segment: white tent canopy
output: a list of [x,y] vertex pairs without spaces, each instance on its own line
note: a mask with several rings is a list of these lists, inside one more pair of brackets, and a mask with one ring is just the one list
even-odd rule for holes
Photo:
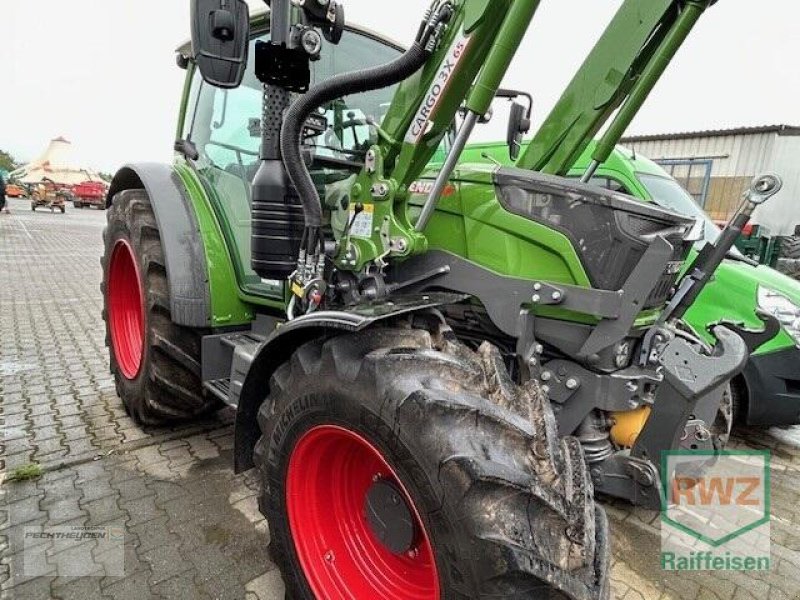
[[88,181],[102,182],[101,178],[95,171],[78,167],[72,162],[72,144],[62,136],[52,140],[43,154],[37,159],[11,173],[11,177],[27,184],[36,184],[48,179],[59,185],[76,185]]

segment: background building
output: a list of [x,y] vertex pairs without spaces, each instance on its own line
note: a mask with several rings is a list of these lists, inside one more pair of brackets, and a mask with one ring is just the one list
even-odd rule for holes
[[769,126],[670,134],[634,136],[623,139],[622,143],[629,148],[659,163],[680,182],[715,220],[727,220],[740,202],[742,192],[746,189],[753,177],[769,170],[783,176],[785,187],[770,203],[757,211],[754,221],[768,228],[772,235],[791,235],[800,223],[800,127],[784,125]]

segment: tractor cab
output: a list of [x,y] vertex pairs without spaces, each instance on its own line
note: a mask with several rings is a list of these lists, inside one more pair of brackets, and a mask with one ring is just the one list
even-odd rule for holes
[[[259,153],[261,145],[263,86],[255,74],[255,61],[250,61],[245,68],[240,86],[232,89],[218,88],[204,81],[199,69],[192,63],[186,63],[189,70],[183,117],[180,127],[182,139],[189,140],[196,151],[196,175],[220,217],[223,234],[229,247],[235,248],[234,261],[237,281],[242,292],[279,299],[283,299],[283,282],[264,280],[253,268],[253,231],[270,233],[269,216],[264,211],[254,212],[252,206],[252,183],[260,164]],[[378,140],[378,131],[397,87],[391,87],[355,95],[330,102],[318,112],[318,122],[308,124],[306,143],[313,178],[331,213],[331,226],[342,230],[346,224],[349,199],[347,191],[363,166],[368,148]],[[401,45],[365,28],[349,24],[340,44],[323,46],[319,59],[311,64],[311,84],[321,82],[355,69],[384,64],[400,56],[404,50]],[[248,52],[252,57],[258,44],[270,40],[268,11],[263,10],[253,13]],[[179,56],[191,56],[191,43],[178,48]]]

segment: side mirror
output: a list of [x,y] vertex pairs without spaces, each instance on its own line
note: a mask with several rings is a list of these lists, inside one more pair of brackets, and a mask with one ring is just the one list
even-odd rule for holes
[[191,0],[191,22],[193,54],[204,81],[216,87],[225,88],[235,88],[241,84],[247,64],[249,43],[249,10],[245,0]]
[[530,131],[532,107],[527,108],[518,102],[513,102],[511,107],[507,133],[507,143],[509,147],[509,153],[511,160],[516,161],[519,157],[520,152],[524,135]]

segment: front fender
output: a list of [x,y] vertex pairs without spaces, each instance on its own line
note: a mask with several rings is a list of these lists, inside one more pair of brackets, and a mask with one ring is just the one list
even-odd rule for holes
[[197,220],[188,200],[181,180],[170,165],[157,163],[128,164],[119,170],[112,181],[106,200],[106,207],[110,207],[116,194],[128,189],[144,189],[147,193],[157,221],[165,256],[170,295],[170,305],[172,320],[179,325],[196,328],[206,328],[212,325],[212,306],[204,244]]
[[317,312],[291,321],[281,326],[252,354],[246,351],[236,354],[232,371],[231,388],[234,402],[237,406],[234,434],[234,466],[236,474],[254,468],[253,451],[261,434],[257,421],[257,414],[269,391],[269,381],[275,370],[289,359],[296,350],[304,344],[315,339],[340,333],[361,331],[392,318],[420,312],[429,309],[461,302],[467,299],[468,295],[447,293],[432,293],[391,298],[372,304],[364,304],[345,311]]

